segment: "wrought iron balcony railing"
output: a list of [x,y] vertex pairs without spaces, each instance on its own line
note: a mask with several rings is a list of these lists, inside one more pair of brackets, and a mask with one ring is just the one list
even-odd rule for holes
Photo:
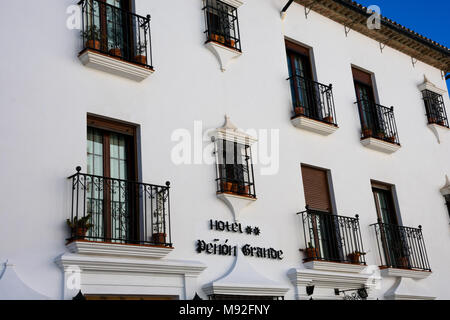
[[338,216],[330,213],[307,208],[307,210],[299,213],[302,220],[305,248],[300,250],[305,254],[304,262],[319,260],[332,262],[358,264],[366,264],[360,228],[358,215],[354,218],[342,216]]
[[217,193],[229,193],[252,198],[256,198],[254,178],[254,173],[251,154],[251,147],[240,143],[224,140],[218,140],[216,146],[215,152],[217,161],[216,170],[216,175]]
[[81,0],[79,3],[82,9],[82,30],[81,35],[83,48],[82,52],[86,50],[92,50],[132,63],[148,68],[153,69],[152,64],[151,36],[150,31],[150,15],[143,17],[109,4],[105,1],[95,0]]
[[241,51],[241,44],[237,9],[219,0],[204,0],[204,5],[203,10],[205,15],[206,35],[206,42],[211,42],[211,41],[220,43],[220,44],[238,51]]
[[421,227],[417,228],[406,227],[379,222],[372,225],[374,227],[377,241],[377,245],[382,268],[394,268],[409,269],[423,271],[431,271]]
[[362,131],[362,135],[361,139],[374,138],[400,145],[394,114],[394,107],[389,108],[375,103],[375,102],[368,100],[359,100],[354,104],[358,104]]
[[294,115],[293,118],[300,116],[302,116],[329,124],[337,126],[333,94],[332,89],[332,85],[325,85],[298,75],[294,75],[287,79],[290,81]]
[[433,92],[429,90],[423,90],[422,92],[426,110],[427,119],[429,124],[437,124],[448,128],[449,124],[447,116],[443,98],[440,94]]
[[100,176],[81,173],[81,168],[77,166],[77,173],[69,177],[72,188],[71,217],[67,221],[71,228],[71,235],[68,242],[79,240],[125,244],[172,246],[171,237],[170,213],[169,182],[165,186],[161,186]]

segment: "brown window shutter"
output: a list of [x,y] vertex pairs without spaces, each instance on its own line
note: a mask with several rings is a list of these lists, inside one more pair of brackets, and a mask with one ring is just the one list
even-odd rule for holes
[[331,212],[331,203],[330,199],[327,172],[324,170],[317,169],[306,166],[302,166],[302,173],[304,189],[306,204],[310,209],[314,209],[324,211]]
[[371,74],[368,73],[352,67],[352,72],[354,80],[361,82],[367,85],[372,86],[372,79]]
[[289,41],[287,40],[285,40],[286,47],[287,49],[298,53],[309,57],[310,53],[310,52],[309,48],[303,46]]

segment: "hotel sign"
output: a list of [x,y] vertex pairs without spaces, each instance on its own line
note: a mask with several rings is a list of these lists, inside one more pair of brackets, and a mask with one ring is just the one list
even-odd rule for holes
[[[237,254],[238,246],[228,244],[228,239],[221,243],[219,239],[216,239],[212,242],[207,242],[203,240],[197,240],[196,246],[196,250],[199,254],[202,253],[209,255],[236,256]],[[247,226],[243,227],[241,223],[234,222],[233,223],[215,220],[210,219],[209,224],[210,230],[223,232],[237,233],[258,236],[262,233],[259,227]],[[272,248],[265,248],[249,245],[251,244],[245,244],[240,249],[244,256],[248,256],[265,259],[279,260],[283,260],[283,251]]]

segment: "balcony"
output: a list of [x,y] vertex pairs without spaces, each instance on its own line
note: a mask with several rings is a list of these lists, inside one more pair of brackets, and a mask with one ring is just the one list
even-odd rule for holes
[[365,146],[372,149],[388,153],[392,153],[396,151],[400,148],[400,144],[394,114],[394,107],[389,108],[375,103],[375,102],[368,100],[359,100],[354,103],[358,105],[362,130],[361,131],[361,143]]
[[[406,227],[379,222],[372,225],[375,231],[377,241],[377,245],[381,269],[386,269],[389,275],[405,275],[414,278],[420,278],[427,277],[431,272],[424,240],[422,233],[422,227],[416,228]],[[394,269],[403,269],[403,273],[401,270],[391,270]],[[419,271],[415,275],[413,271]]]
[[109,4],[104,1],[96,0],[82,0],[79,2],[82,12],[82,29],[81,33],[82,43],[82,48],[79,57],[83,64],[89,67],[121,76],[137,81],[141,81],[153,73],[150,27],[150,15],[143,17]]
[[[137,182],[81,173],[79,166],[76,173],[68,178],[71,182],[71,215],[67,222],[70,228],[70,236],[67,240],[73,250],[80,253],[100,253],[123,254],[124,250],[133,251],[132,255],[140,255],[150,251],[153,255],[157,251],[164,255],[168,250],[158,250],[144,249],[155,247],[171,249],[172,245],[170,227],[170,202],[169,195],[170,183],[166,182],[166,186],[161,186]],[[130,248],[125,249],[124,245]]]
[[336,215],[307,208],[308,210],[298,213],[301,217],[303,229],[305,247],[301,251],[305,254],[304,262],[319,261],[350,264],[355,265],[366,265],[365,256],[361,235],[358,215],[354,218]]
[[325,85],[298,75],[296,75],[286,79],[290,82],[293,105],[293,114],[291,121],[296,127],[324,135],[329,135],[338,129],[336,118],[332,89],[332,85]]

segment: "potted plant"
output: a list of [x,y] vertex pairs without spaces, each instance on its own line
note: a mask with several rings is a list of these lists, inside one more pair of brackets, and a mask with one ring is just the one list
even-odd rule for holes
[[396,139],[395,135],[391,135],[387,137],[387,140],[392,143],[395,143],[395,137]]
[[378,131],[377,133],[377,137],[380,139],[385,139],[385,135],[384,131]]
[[329,115],[325,117],[324,116],[323,120],[328,123],[333,123],[333,116]]
[[371,129],[367,127],[363,127],[362,132],[363,133],[363,137],[371,137],[372,135],[372,129]]
[[225,37],[217,34],[212,33],[210,36],[210,39],[217,42],[224,43],[225,43]]
[[294,110],[295,114],[298,115],[304,115],[305,113],[305,108],[303,107],[295,107]]
[[69,218],[66,222],[69,227],[70,227],[72,235],[77,238],[83,238],[85,237],[88,230],[93,226],[92,224],[88,222],[91,218],[91,214],[89,214],[79,219],[77,218],[79,217],[74,217],[72,222]]
[[235,40],[231,39],[226,39],[226,44],[231,47],[234,48],[235,46]]
[[360,256],[366,254],[363,252],[355,251],[347,255],[348,260],[353,264],[360,264]]
[[87,39],[86,43],[85,44],[86,48],[92,48],[90,49],[100,50],[101,44],[100,40],[101,38],[100,30],[94,25],[89,25],[86,30],[81,32],[81,37],[82,35],[83,39]]
[[408,257],[404,256],[401,256],[398,260],[398,268],[402,268],[407,269],[409,268],[409,262]]
[[121,41],[118,40],[120,39],[114,38],[113,43],[113,47],[109,50],[109,54],[110,54],[117,57],[122,57],[121,46]]
[[137,44],[136,51],[135,61],[141,64],[147,65],[147,60],[146,51],[147,47],[145,43],[140,42],[140,43]]
[[311,242],[308,242],[308,247],[304,250],[306,255],[307,259],[314,259],[319,257],[319,249],[314,247],[313,246]]
[[165,219],[164,208],[165,196],[165,192],[164,190],[157,193],[156,198],[156,208],[153,213],[153,227],[152,242],[156,244],[165,244],[166,240],[166,234],[164,229]]
[[222,181],[221,183],[223,192],[231,192],[232,190],[232,186],[234,185],[230,182],[226,181]]

